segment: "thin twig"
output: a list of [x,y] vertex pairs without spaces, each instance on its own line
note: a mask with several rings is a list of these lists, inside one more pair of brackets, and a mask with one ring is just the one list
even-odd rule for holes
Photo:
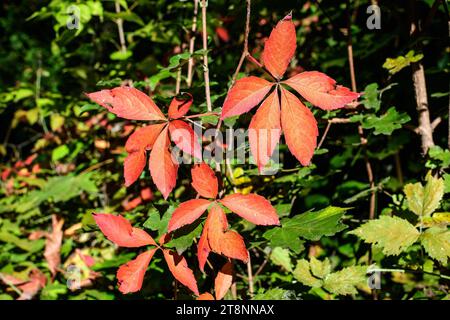
[[186,81],[188,89],[189,88],[190,88],[192,84],[194,63],[195,63],[194,59],[192,56],[194,52],[196,36],[197,26],[198,4],[198,0],[194,0],[194,10],[192,22],[191,33],[191,37],[189,43],[189,51],[190,57],[188,61],[188,72]]
[[248,40],[250,29],[251,6],[251,0],[247,0],[247,5],[246,20],[244,38],[244,47],[237,67],[232,78],[231,85],[232,86],[235,82],[242,66],[245,59],[249,54],[248,49]]
[[[119,34],[120,48],[122,53],[126,52],[127,50],[124,33],[123,24],[123,20],[122,18],[118,18],[116,21],[116,22],[118,29]],[[115,9],[117,14],[119,14],[121,11],[120,5],[119,1],[116,0],[115,3]]]
[[[375,219],[376,195],[375,184],[374,179],[373,172],[371,164],[367,155],[367,140],[364,135],[364,130],[360,124],[358,127],[358,133],[360,137],[361,146],[364,150],[364,158],[366,169],[367,174],[370,186],[372,190],[370,198],[369,219]],[[350,1],[347,2],[348,17],[347,36],[347,47],[349,64],[352,90],[357,93],[357,86],[354,65],[353,50],[353,46],[351,26],[354,19],[354,12],[353,17],[350,13]],[[355,12],[356,12],[357,7],[355,7]]]
[[203,49],[204,50],[203,57],[204,78],[205,86],[205,90],[207,109],[210,113],[212,111],[212,107],[210,91],[209,69],[208,66],[208,54],[207,31],[207,21],[206,17],[208,1],[206,0],[201,0],[202,16],[202,27]]

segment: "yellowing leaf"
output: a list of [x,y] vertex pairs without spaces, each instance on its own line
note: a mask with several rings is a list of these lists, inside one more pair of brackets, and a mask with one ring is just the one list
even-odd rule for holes
[[299,281],[303,284],[312,287],[319,287],[322,285],[322,281],[320,279],[313,277],[310,271],[310,265],[308,261],[304,259],[302,259],[297,261],[297,265],[293,272],[293,276]]
[[272,250],[270,257],[271,261],[276,265],[278,265],[291,272],[292,270],[292,266],[288,249],[286,249],[279,247],[277,247]]
[[426,177],[427,182],[424,188],[421,183],[407,184],[404,189],[405,194],[407,198],[408,204],[409,209],[413,212],[420,216],[429,216],[437,209],[442,198],[444,193],[444,181],[440,178],[433,178],[429,172]]
[[446,227],[431,227],[425,231],[422,235],[420,240],[426,251],[431,257],[446,265],[449,257],[450,257],[450,231],[448,231]]
[[365,240],[366,243],[370,243],[382,248],[385,255],[397,255],[413,244],[419,238],[419,232],[415,227],[406,220],[396,217],[382,216],[378,219],[369,221],[358,228],[348,233],[356,235]]
[[324,261],[321,261],[315,258],[316,257],[311,257],[310,262],[310,268],[313,275],[319,278],[323,278],[327,276],[331,271],[331,264],[328,258],[325,258]]
[[367,268],[366,266],[350,266],[352,267],[347,267],[339,271],[333,273],[327,276],[324,281],[324,288],[331,292],[335,294],[342,295],[355,294],[357,293],[356,286],[360,286],[366,284],[367,280],[366,274]]

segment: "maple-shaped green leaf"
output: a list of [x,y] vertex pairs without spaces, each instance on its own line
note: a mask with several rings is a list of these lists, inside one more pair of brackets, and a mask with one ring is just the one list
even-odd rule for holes
[[282,267],[286,270],[290,272],[292,271],[292,265],[289,251],[290,250],[279,247],[275,247],[272,251],[270,255],[270,259],[274,264]]
[[420,240],[427,253],[433,258],[439,261],[444,265],[446,265],[449,257],[450,257],[450,231],[445,227],[432,227],[428,229],[421,235]]
[[369,115],[362,117],[361,121],[363,129],[374,129],[374,134],[377,135],[382,134],[387,135],[391,135],[393,131],[402,127],[402,124],[409,122],[412,119],[405,113],[399,113],[394,107],[390,107],[386,113],[378,117],[374,115]]
[[426,177],[426,185],[424,186],[420,183],[411,184],[407,184],[404,188],[404,192],[406,196],[408,204],[409,209],[413,212],[419,216],[425,217],[429,216],[437,209],[442,198],[444,193],[444,181],[440,178],[434,178],[429,172]]
[[324,288],[332,293],[341,295],[357,294],[356,286],[361,286],[367,284],[367,278],[366,274],[367,270],[367,266],[351,266],[343,269],[339,271],[332,273],[325,277],[323,284]]
[[412,63],[420,60],[423,58],[423,54],[415,54],[414,50],[410,50],[405,56],[399,56],[395,58],[387,58],[384,64],[383,63],[383,68],[388,69],[388,70],[390,74],[394,74],[398,72]]
[[319,278],[323,278],[327,276],[331,271],[331,264],[328,258],[326,258],[322,261],[319,260],[314,257],[311,257],[310,262],[310,268],[313,275]]
[[366,241],[366,243],[370,243],[383,249],[383,253],[387,255],[397,255],[413,244],[419,238],[419,232],[415,227],[406,220],[397,217],[381,216],[379,219],[371,220],[349,233],[356,235]]
[[323,236],[330,236],[345,229],[347,226],[341,222],[341,218],[348,209],[344,208],[330,206],[326,208],[318,211],[310,211],[290,218],[286,218],[281,221],[281,227],[274,228],[264,233],[264,237],[269,240],[270,240],[272,245],[276,244],[282,247],[288,247],[297,253],[303,249],[303,242],[298,238],[301,237],[308,240],[317,241]]
[[428,154],[431,158],[440,162],[440,167],[443,169],[450,167],[450,152],[447,148],[445,150],[438,146],[433,146],[429,149]]
[[322,285],[322,280],[319,279],[314,277],[311,273],[310,268],[310,264],[307,260],[303,259],[297,261],[297,263],[296,267],[293,272],[293,275],[298,281],[307,286],[314,287],[321,287]]

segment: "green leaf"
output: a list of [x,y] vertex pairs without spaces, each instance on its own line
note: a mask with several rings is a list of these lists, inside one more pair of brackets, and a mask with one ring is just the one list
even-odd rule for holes
[[163,234],[167,232],[168,224],[172,214],[175,209],[175,207],[171,205],[170,205],[168,209],[167,209],[161,218],[160,213],[155,207],[154,209],[154,207],[149,210],[148,214],[148,218],[144,223],[143,225],[144,227],[154,231],[158,231],[158,236],[162,236]]
[[450,231],[445,227],[431,227],[424,232],[421,236],[420,240],[427,253],[433,258],[439,261],[444,265],[446,265],[449,257],[450,257]]
[[52,152],[52,161],[56,161],[60,160],[66,156],[70,153],[70,150],[67,145],[63,144],[55,148]]
[[425,217],[429,216],[438,208],[444,193],[444,183],[443,179],[439,178],[434,178],[429,172],[426,177],[426,184],[424,188],[421,183],[409,184],[405,185],[404,192],[406,196],[409,209],[413,212],[419,216]]
[[132,51],[126,50],[127,51],[122,51],[118,50],[120,51],[116,51],[110,54],[110,59],[112,60],[121,61],[126,60],[132,56]]
[[325,258],[324,261],[320,261],[313,256],[310,259],[310,268],[313,275],[319,278],[323,278],[328,275],[331,271],[331,264],[328,258]]
[[307,286],[313,287],[313,288],[322,286],[322,280],[316,278],[311,274],[310,269],[310,264],[307,260],[303,259],[297,261],[297,263],[296,267],[293,272],[293,275],[298,281]]
[[297,254],[304,250],[304,241],[300,240],[298,234],[290,233],[289,230],[285,230],[282,228],[274,228],[267,231],[262,235],[268,240],[269,240],[272,247],[276,247],[289,248]]
[[400,113],[396,111],[395,107],[390,107],[387,112],[379,117],[372,115],[368,115],[362,118],[362,127],[365,129],[375,129],[374,132],[375,135],[383,134],[386,135],[391,135],[393,131],[402,127],[402,124],[409,122],[412,119],[405,113]]
[[366,109],[373,109],[374,111],[378,111],[380,107],[381,103],[381,102],[378,97],[379,92],[378,89],[378,84],[376,83],[371,83],[365,87],[364,92],[363,98],[362,102]]
[[444,183],[444,193],[450,193],[450,174],[445,174],[443,175]]
[[423,54],[415,54],[414,50],[410,50],[405,56],[399,56],[395,58],[387,58],[384,64],[383,63],[383,68],[388,69],[388,70],[390,74],[394,74],[398,72],[412,63],[420,60],[423,58]]
[[434,146],[429,149],[428,154],[431,158],[440,162],[440,167],[443,169],[448,168],[450,165],[450,152],[447,148],[445,150],[438,146]]
[[42,239],[37,240],[33,241],[27,239],[23,239],[19,238],[13,234],[5,230],[0,230],[0,241],[13,244],[17,247],[25,251],[33,253],[42,250],[46,242]]
[[370,243],[383,249],[383,253],[387,255],[397,255],[413,244],[419,238],[419,232],[415,227],[406,220],[397,217],[381,216],[379,219],[371,220],[354,230],[348,233],[353,234],[363,239],[366,243]]
[[166,247],[175,248],[180,255],[188,248],[193,244],[194,239],[198,238],[201,234],[202,230],[203,230],[202,225],[199,220],[199,222],[192,224],[186,226],[175,231],[175,232],[172,238],[169,242],[165,244]]
[[367,282],[367,275],[366,277],[367,267],[365,266],[351,266],[330,274],[324,279],[323,287],[332,293],[340,295],[344,295],[357,294],[356,286],[365,285]]
[[270,255],[270,259],[274,264],[282,267],[286,270],[290,272],[292,271],[292,265],[290,257],[290,253],[288,249],[286,249],[279,247],[275,247],[272,251]]
[[295,299],[295,295],[294,291],[290,290],[287,290],[279,288],[273,288],[271,289],[264,291],[266,292],[256,294],[252,299],[253,300],[293,300]]

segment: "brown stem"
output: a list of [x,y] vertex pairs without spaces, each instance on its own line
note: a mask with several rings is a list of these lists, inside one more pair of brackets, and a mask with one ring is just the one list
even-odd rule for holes
[[232,78],[231,87],[235,82],[242,66],[245,59],[249,54],[248,49],[248,38],[250,30],[250,26],[251,8],[251,0],[247,0],[247,7],[246,20],[244,38],[244,47],[237,67]]
[[[416,110],[418,114],[418,120],[419,124],[418,129],[421,139],[422,156],[426,155],[430,147],[434,146],[433,135],[433,130],[431,124],[429,108],[427,95],[426,82],[424,70],[422,63],[420,61],[411,64],[412,68],[412,78],[414,87],[416,103]],[[421,32],[419,24],[416,18],[416,13],[415,0],[410,0],[410,35],[412,38],[417,36]]]
[[251,256],[249,251],[249,256],[247,264],[247,269],[249,288],[249,296],[253,298],[254,292],[253,276],[252,271]]
[[193,72],[193,67],[195,62],[193,57],[192,56],[194,52],[196,36],[197,26],[198,3],[198,0],[194,0],[194,10],[192,22],[191,33],[191,37],[189,43],[189,49],[190,57],[188,61],[188,71],[187,78],[186,83],[187,81],[187,87],[190,88],[192,84]]
[[203,56],[204,70],[205,92],[206,98],[207,109],[210,113],[212,110],[212,106],[210,92],[210,85],[209,74],[208,63],[207,30],[207,19],[206,21],[207,5],[208,1],[206,0],[201,0],[202,16],[202,28],[203,48],[204,52]]
[[[360,137],[360,141],[361,145],[364,150],[364,156],[365,166],[371,190],[372,188],[370,199],[369,215],[369,219],[375,219],[376,194],[375,185],[372,168],[371,164],[367,155],[367,140],[364,135],[364,130],[360,124],[358,127],[358,133]],[[355,9],[353,16],[350,13],[350,1],[347,2],[348,15],[347,38],[347,48],[349,64],[352,89],[355,92],[357,92],[357,86],[354,65],[351,27],[357,7]]]
[[[123,24],[123,19],[119,18],[116,21],[116,23],[118,27],[119,36],[120,46],[121,52],[126,52],[127,50],[124,33]],[[115,1],[115,7],[116,13],[120,13],[121,11],[120,5],[119,1]]]

